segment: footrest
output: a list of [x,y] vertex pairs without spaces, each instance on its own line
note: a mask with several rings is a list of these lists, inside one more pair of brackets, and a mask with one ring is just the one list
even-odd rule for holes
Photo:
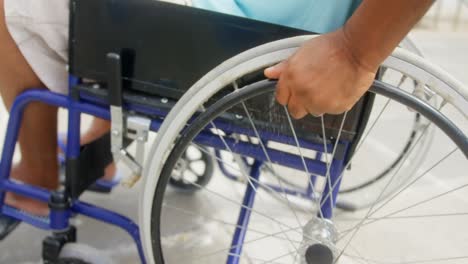
[[105,169],[113,160],[112,154],[110,151],[110,135],[108,132],[106,135],[82,147],[80,155],[77,160],[67,160],[66,184],[66,188],[72,199],[76,199],[93,184],[104,175]]

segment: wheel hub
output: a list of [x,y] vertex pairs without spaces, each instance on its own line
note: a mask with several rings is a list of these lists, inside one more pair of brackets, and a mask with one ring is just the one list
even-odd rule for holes
[[323,264],[333,264],[336,256],[335,244],[338,237],[338,233],[331,220],[315,217],[304,226],[303,231],[303,241],[300,250],[300,254],[302,257],[301,263],[306,264],[314,264],[318,263]]

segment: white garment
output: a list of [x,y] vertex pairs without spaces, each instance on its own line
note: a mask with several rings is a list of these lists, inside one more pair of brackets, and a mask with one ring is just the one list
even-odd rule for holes
[[[24,57],[46,87],[55,92],[65,94],[68,92],[68,73],[67,69],[68,57],[69,5],[69,0],[5,0],[4,4],[6,23],[9,31]],[[163,1],[187,5],[191,5],[191,0],[160,0]]]

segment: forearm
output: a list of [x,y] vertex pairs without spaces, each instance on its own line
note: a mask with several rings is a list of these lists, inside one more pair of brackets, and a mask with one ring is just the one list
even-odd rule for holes
[[365,67],[372,69],[377,67],[393,50],[428,10],[434,0],[363,0],[363,2],[343,28],[344,35],[355,59]]

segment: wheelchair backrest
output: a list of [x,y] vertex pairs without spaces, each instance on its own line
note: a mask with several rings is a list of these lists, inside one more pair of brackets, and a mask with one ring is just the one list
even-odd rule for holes
[[[256,46],[280,39],[312,33],[301,30],[245,18],[153,0],[71,0],[70,44],[69,49],[70,73],[78,77],[90,79],[103,83],[107,81],[106,62],[107,54],[111,52],[120,54],[122,59],[124,90],[177,99],[181,97],[190,86],[212,69],[226,60],[240,53]],[[357,141],[367,121],[372,104],[372,99],[366,97],[361,100],[348,115],[341,138],[350,141]],[[308,117],[302,120],[296,121],[299,135],[314,141],[314,135],[321,134],[321,126],[320,119]],[[325,120],[328,138],[336,138],[342,120],[342,116],[327,116]],[[252,111],[260,113],[275,112],[271,109],[263,109],[265,102],[254,103]],[[270,124],[265,115],[259,115],[257,122]],[[251,80],[247,83],[263,78],[263,73],[255,73]],[[274,131],[284,131],[283,125],[277,128],[269,127]]]
[[106,53],[113,52],[120,53],[124,61],[123,77],[129,80],[124,87],[172,98],[179,98],[188,88],[209,71],[224,61],[250,48],[272,41],[288,37],[306,34],[304,31],[263,22],[154,0],[72,0],[70,31],[70,72],[76,76],[102,81],[106,81]]

